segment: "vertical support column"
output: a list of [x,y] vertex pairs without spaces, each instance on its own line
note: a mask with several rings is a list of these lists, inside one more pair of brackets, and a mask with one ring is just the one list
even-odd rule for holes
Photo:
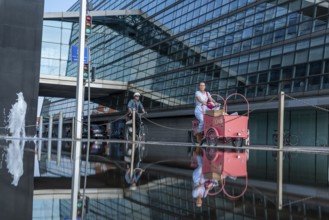
[[79,59],[77,80],[76,95],[76,102],[75,133],[75,143],[73,161],[72,185],[71,202],[71,220],[77,220],[77,209],[78,195],[80,188],[80,165],[81,149],[82,129],[83,109],[83,105],[84,99],[83,94],[84,90],[83,79],[84,57],[85,39],[86,10],[87,1],[85,0],[80,0],[80,15],[79,26],[80,24],[79,33]]
[[51,159],[51,148],[52,140],[51,142],[52,137],[52,133],[53,121],[53,116],[51,116],[49,117],[48,132],[48,140],[47,155],[48,155],[47,158],[49,162]]
[[58,137],[59,139],[57,143],[57,165],[59,165],[61,160],[61,156],[62,144],[62,139],[61,141],[62,137],[63,123],[63,114],[61,111],[59,114],[58,132]]
[[73,117],[72,120],[71,136],[70,148],[71,150],[70,154],[71,160],[72,162],[73,158],[74,144],[75,135],[74,131],[75,133],[75,117]]
[[285,96],[284,92],[280,92],[278,99],[279,99],[279,103],[278,122],[278,143],[277,162],[277,208],[278,210],[282,210],[282,192],[283,172],[283,142],[284,122],[284,106]]
[[43,116],[40,116],[39,121],[39,132],[38,137],[39,135],[38,150],[38,159],[40,162],[41,158],[42,144],[44,142],[40,139],[42,139],[43,129]]
[[130,173],[131,181],[133,178],[134,165],[135,149],[135,144],[136,128],[136,111],[137,110],[133,109],[132,114],[132,125],[133,129],[132,136],[132,147],[131,158]]

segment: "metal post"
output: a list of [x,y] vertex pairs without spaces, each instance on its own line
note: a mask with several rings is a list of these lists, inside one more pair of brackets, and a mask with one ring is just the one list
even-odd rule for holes
[[[90,121],[90,76],[88,76],[88,129],[88,137],[86,153],[85,166],[84,186],[83,191],[83,200],[82,207],[86,206],[85,205],[85,197],[86,199],[85,193],[87,182],[87,165],[89,164],[89,160],[90,142],[90,126],[91,128]],[[84,219],[84,208],[82,211],[82,219]],[[90,54],[90,49],[89,51],[89,56]]]
[[75,117],[73,117],[72,120],[71,135],[71,142],[70,146],[71,145],[70,147],[71,151],[70,155],[71,159],[72,162],[73,159],[73,155],[74,143],[75,135],[74,137],[75,133],[74,134],[75,130]]
[[285,95],[282,91],[279,95],[279,103],[278,122],[278,143],[277,162],[277,208],[278,210],[282,210],[282,191],[283,173],[283,150],[282,152],[283,147],[283,143],[284,123],[284,107]]
[[135,149],[135,144],[136,128],[135,122],[136,120],[136,113],[135,109],[133,109],[132,114],[132,125],[133,129],[132,136],[132,145],[131,158],[130,173],[131,181],[133,178],[134,163]]
[[83,73],[84,59],[85,37],[85,28],[86,6],[86,0],[80,0],[80,18],[79,25],[80,23],[79,34],[79,60],[77,80],[76,97],[76,107],[75,136],[76,140],[75,144],[73,160],[72,188],[71,199],[71,207],[72,205],[71,214],[71,219],[75,220],[77,217],[77,205],[79,188],[80,170],[81,145],[82,131],[82,126],[83,100],[84,102],[83,93],[84,88],[83,83]]
[[41,158],[42,144],[43,143],[41,139],[43,134],[43,116],[40,116],[39,121],[39,139],[40,139],[38,143],[38,159],[40,162]]
[[47,153],[48,157],[47,158],[49,162],[51,159],[51,150],[52,140],[51,142],[52,136],[52,132],[53,120],[53,116],[51,116],[49,117],[48,132],[48,144]]
[[59,114],[58,132],[58,137],[59,139],[57,143],[57,165],[59,165],[61,160],[61,156],[62,144],[61,137],[62,139],[63,122],[63,114],[61,111]]

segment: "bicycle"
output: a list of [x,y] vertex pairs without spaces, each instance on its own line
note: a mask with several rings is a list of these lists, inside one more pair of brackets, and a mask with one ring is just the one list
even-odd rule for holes
[[[136,118],[137,116],[140,123],[139,124],[139,128],[135,130],[139,131],[138,132],[135,137],[135,141],[137,141],[137,143],[135,143],[135,154],[134,158],[135,164],[134,162],[134,167],[137,167],[139,164],[147,155],[148,150],[146,145],[138,142],[145,142],[147,134],[147,128],[143,122],[141,117],[147,113],[136,113]],[[126,122],[125,131],[125,140],[128,141],[132,141],[133,129],[133,125],[130,121],[130,120]],[[124,157],[126,162],[130,162],[131,158],[132,148],[132,143],[127,143],[125,144],[124,153]]]
[[[298,144],[299,140],[298,136],[296,135],[291,134],[289,130],[286,130],[283,135],[283,143],[284,145],[295,146]],[[276,130],[273,131],[276,133],[272,134],[272,141],[274,145],[277,145],[278,143],[278,131]]]

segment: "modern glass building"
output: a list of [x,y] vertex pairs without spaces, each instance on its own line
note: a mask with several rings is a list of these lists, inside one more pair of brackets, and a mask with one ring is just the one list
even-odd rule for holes
[[[273,145],[272,137],[277,127],[277,100],[268,101],[282,91],[298,100],[287,99],[285,119],[285,129],[298,137],[299,145],[328,147],[328,129],[329,117],[327,109],[318,109],[313,106],[329,106],[329,2],[324,0],[224,0],[121,0],[109,1],[91,0],[93,11],[116,10],[129,10],[135,12],[127,15],[108,16],[103,19],[94,20],[92,33],[88,39],[88,46],[91,51],[91,65],[96,67],[98,79],[121,81],[129,83],[127,91],[93,99],[93,113],[105,113],[111,118],[110,112],[125,112],[127,103],[134,92],[141,92],[144,106],[149,113],[159,113],[171,120],[177,120],[184,115],[190,118],[184,122],[187,128],[193,115],[193,106],[199,81],[205,81],[209,92],[227,97],[229,94],[237,92],[246,96],[255,111],[250,114],[249,128],[251,132],[251,144]],[[78,44],[78,24],[64,19],[60,21],[44,20],[43,43],[41,66],[41,74],[76,76],[77,64],[70,61],[71,45]],[[328,157],[324,155],[311,155],[287,156],[285,162],[287,170],[285,178],[287,182],[328,185]],[[257,178],[274,179],[275,170],[275,157],[270,152],[256,152],[251,154],[250,167],[256,172],[252,175]],[[62,111],[66,117],[72,117],[75,113],[75,99],[48,98],[43,110],[44,115],[52,115]],[[236,110],[245,111],[242,100],[237,97],[229,103]],[[69,11],[78,11],[80,4],[76,3]],[[305,172],[299,173],[300,168]]]

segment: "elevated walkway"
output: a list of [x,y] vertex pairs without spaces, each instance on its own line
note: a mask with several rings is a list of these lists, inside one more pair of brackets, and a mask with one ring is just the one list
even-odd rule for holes
[[[56,76],[50,75],[40,74],[39,85],[39,96],[57,97],[66,98],[76,98],[76,89],[77,79],[76,77],[60,76]],[[127,83],[118,81],[104,80],[96,79],[96,81],[90,84],[91,90],[91,98],[97,98],[120,92],[127,90]]]

